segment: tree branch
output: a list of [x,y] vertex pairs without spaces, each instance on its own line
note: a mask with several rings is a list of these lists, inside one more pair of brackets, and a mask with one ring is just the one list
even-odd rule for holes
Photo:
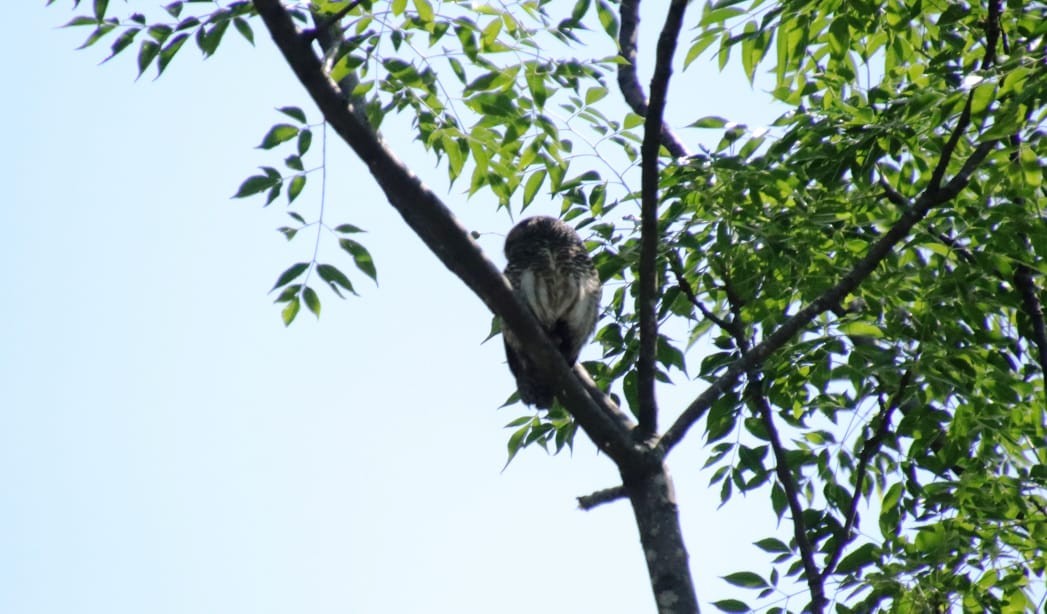
[[542,370],[542,374],[558,388],[561,400],[595,444],[618,463],[635,462],[636,451],[630,435],[630,421],[617,407],[596,401],[588,392],[586,386],[576,377],[529,310],[519,302],[502,274],[475,243],[447,206],[382,143],[370,127],[350,111],[336,86],[329,78],[306,38],[302,37],[280,0],[253,0],[254,5],[279,49],[332,128],[354,151],[367,166],[391,204],[413,230],[449,270],[459,277],[521,340],[524,353]]
[[[620,8],[619,54],[628,61],[618,65],[617,80],[625,101],[634,112],[642,117],[646,117],[648,112],[648,103],[638,78],[636,69],[639,14],[639,0],[622,0]],[[671,129],[659,119],[659,132],[662,144],[677,158],[686,157],[691,154]]]
[[[781,441],[774,419],[774,412],[763,391],[763,381],[759,361],[746,366],[747,385],[746,392],[768,434],[775,461],[775,471],[779,482],[785,492],[792,519],[795,540],[800,554],[811,597],[811,611],[815,614],[821,614],[826,604],[824,585],[814,559],[814,548],[810,540],[800,501],[798,484],[789,467],[787,452]],[[751,345],[746,333],[742,313],[743,302],[725,274],[726,291],[732,315],[732,326],[727,329],[732,336],[738,349],[743,357],[750,353]]]
[[627,497],[628,494],[624,486],[618,486],[600,490],[587,495],[577,497],[579,508],[583,510],[588,511],[600,505],[612,502]]
[[888,201],[899,207],[908,208],[910,204],[908,200],[902,195],[881,176],[878,181],[879,186],[884,190],[884,194]]
[[740,375],[752,365],[758,364],[781,347],[817,316],[829,309],[862,283],[900,242],[907,237],[912,228],[928,214],[930,210],[952,199],[967,186],[974,171],[998,142],[993,140],[978,145],[956,175],[942,188],[928,186],[912,206],[904,211],[892,227],[870,246],[865,256],[834,285],[783,323],[747,354],[730,363],[724,373],[690,404],[662,437],[658,445],[667,452],[679,442],[690,428],[720,396],[735,385]]
[[878,422],[875,431],[863,443],[855,473],[855,484],[843,527],[837,535],[835,547],[826,562],[821,574],[823,580],[831,574],[842,556],[844,549],[853,539],[852,531],[855,525],[863,486],[869,463],[874,455],[880,448],[890,429],[891,416],[900,406],[903,396],[912,378],[912,369],[910,368],[904,372],[894,393],[888,403],[882,406],[877,418]]
[[792,518],[794,537],[799,550],[811,598],[811,613],[822,614],[827,603],[822,576],[819,572],[814,559],[814,547],[810,541],[801,503],[798,485],[790,469],[787,458],[787,451],[783,445],[773,417],[773,410],[762,391],[762,380],[750,381],[749,388],[754,390],[752,394],[756,403],[760,420],[767,431],[775,461],[775,469],[778,480],[784,490]]
[[1032,324],[1032,339],[1037,347],[1041,372],[1047,379],[1047,327],[1045,321],[1044,312],[1038,294],[1036,284],[1033,278],[1033,271],[1022,263],[1014,273],[1014,282],[1021,295],[1023,307]]
[[651,99],[644,125],[644,138],[641,148],[642,161],[641,244],[640,248],[638,305],[639,317],[639,351],[637,369],[639,410],[638,414],[640,434],[645,438],[652,436],[657,432],[657,402],[655,392],[656,359],[658,336],[657,307],[659,278],[656,264],[659,242],[658,216],[659,182],[659,153],[661,146],[661,129],[669,82],[672,71],[671,65],[688,0],[672,0],[657,44],[656,65],[651,84]]
[[683,269],[683,265],[678,255],[674,250],[669,253],[669,264],[672,271],[677,282],[677,286],[687,298],[702,314],[707,319],[711,321],[722,329],[734,335],[736,327],[733,322],[730,322],[718,316],[706,307],[698,298],[686,277]]
[[325,49],[329,48],[330,44],[324,44],[324,38],[329,36],[329,31],[332,26],[338,25],[340,21],[363,2],[363,0],[354,0],[345,6],[332,15],[326,16],[316,11],[311,11],[314,22],[314,28],[303,32],[303,36],[306,41],[310,42],[315,39],[321,40],[321,44]]

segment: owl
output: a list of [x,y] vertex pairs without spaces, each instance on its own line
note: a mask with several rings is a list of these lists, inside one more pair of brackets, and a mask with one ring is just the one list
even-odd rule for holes
[[[575,363],[583,346],[593,332],[597,318],[601,292],[599,276],[581,240],[573,228],[556,218],[540,216],[523,219],[510,232],[504,245],[507,262],[505,273],[519,299],[529,307],[569,364]],[[553,388],[541,379],[538,372],[518,350],[518,340],[506,329],[503,333],[509,367],[516,379],[520,398],[524,403],[545,409],[551,407],[554,396]]]

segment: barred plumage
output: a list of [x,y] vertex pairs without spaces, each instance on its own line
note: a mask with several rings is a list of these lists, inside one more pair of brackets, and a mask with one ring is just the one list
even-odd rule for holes
[[[522,220],[510,231],[505,244],[505,254],[508,262],[505,273],[517,294],[530,308],[570,365],[575,363],[583,346],[593,331],[597,319],[601,290],[599,277],[581,240],[573,228],[556,218],[540,216]],[[521,399],[524,403],[547,409],[552,405],[554,394],[550,386],[542,382],[536,371],[516,349],[517,341],[509,331],[503,331],[508,362],[516,380]]]

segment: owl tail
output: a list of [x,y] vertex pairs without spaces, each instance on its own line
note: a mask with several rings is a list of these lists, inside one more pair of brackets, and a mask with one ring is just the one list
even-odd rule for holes
[[540,379],[535,371],[513,348],[506,339],[505,347],[508,363],[511,371],[515,377],[520,398],[525,404],[535,406],[540,409],[548,409],[552,407],[554,396],[553,391]]
[[526,377],[517,377],[517,385],[521,399],[525,404],[532,405],[540,409],[550,409],[553,403],[554,395],[552,391],[537,379]]

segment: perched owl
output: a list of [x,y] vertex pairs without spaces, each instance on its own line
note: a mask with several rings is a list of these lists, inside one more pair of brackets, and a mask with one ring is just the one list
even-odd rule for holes
[[[529,307],[557,346],[568,363],[572,365],[577,361],[580,351],[595,327],[601,293],[599,277],[580,238],[570,226],[556,218],[542,216],[523,219],[509,233],[505,245],[507,264],[505,273],[519,298]],[[542,408],[551,408],[554,394],[550,386],[542,381],[537,371],[517,349],[518,342],[507,329],[503,333],[509,366],[516,379],[519,393],[524,403]]]

